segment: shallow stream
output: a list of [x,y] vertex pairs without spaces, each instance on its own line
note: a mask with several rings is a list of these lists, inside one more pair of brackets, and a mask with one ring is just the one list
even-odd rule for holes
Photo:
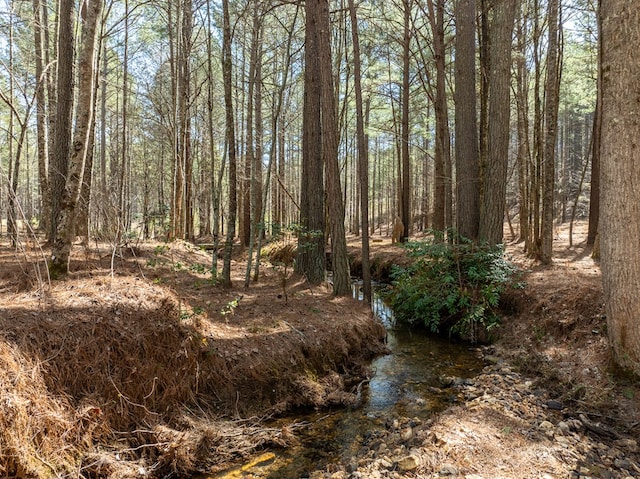
[[[286,423],[305,424],[309,426],[296,429],[296,437],[301,440],[300,445],[264,454],[244,466],[213,476],[219,479],[248,478],[298,479],[333,462],[348,462],[365,440],[386,427],[386,423],[398,418],[418,418],[423,421],[457,400],[450,389],[441,389],[443,378],[468,378],[477,374],[482,367],[476,355],[467,344],[455,344],[444,338],[413,332],[406,327],[396,324],[392,312],[376,294],[373,304],[374,313],[383,323],[388,330],[387,340],[390,354],[375,359],[371,365],[372,375],[368,384],[362,391],[363,397],[362,406],[356,409],[343,409],[319,412],[287,418]],[[359,285],[354,284],[354,296],[359,296]]]

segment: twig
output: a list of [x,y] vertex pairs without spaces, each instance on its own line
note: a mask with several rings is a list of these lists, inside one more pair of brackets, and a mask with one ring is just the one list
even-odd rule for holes
[[281,322],[288,326],[291,329],[296,332],[303,338],[305,338],[305,336],[303,332],[297,329],[288,322],[284,320],[281,320]]
[[[129,404],[143,409],[148,413],[154,415],[159,415],[159,414],[149,410],[145,405],[135,403],[128,399],[119,389],[115,383],[110,375],[109,374],[109,379],[115,389],[118,393],[119,397]],[[147,395],[145,398],[148,397]],[[155,386],[155,381],[154,384]]]
[[44,464],[48,467],[50,468],[54,475],[54,476],[58,476],[58,473],[54,466],[41,457],[40,456],[37,450],[35,450],[34,453],[35,457]]
[[123,449],[119,452],[134,452],[141,449],[151,447],[160,447],[165,446],[170,444],[170,442],[160,442],[158,443],[148,444],[144,444],[131,448]]
[[599,435],[613,438],[618,440],[619,436],[618,433],[612,429],[608,427],[597,424],[590,421],[584,414],[580,414],[579,418],[587,430],[589,430]]

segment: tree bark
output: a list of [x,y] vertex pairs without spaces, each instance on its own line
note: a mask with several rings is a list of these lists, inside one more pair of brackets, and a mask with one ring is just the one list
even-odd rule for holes
[[[596,107],[593,121],[591,161],[592,159],[590,196],[589,205],[589,221],[587,239],[587,245],[594,246],[598,231],[600,211],[600,156],[602,123],[601,119],[602,111],[602,70],[601,66],[602,54],[601,42],[599,45],[597,87]],[[600,1],[598,1],[597,12],[599,39],[602,31],[601,21],[602,21]]]
[[548,41],[547,64],[547,75],[545,91],[545,126],[543,180],[542,229],[542,238],[541,260],[544,265],[552,263],[553,243],[554,198],[555,188],[555,152],[557,137],[560,77],[559,64],[560,60],[559,29],[559,0],[549,0],[548,7]]
[[481,204],[479,239],[493,245],[502,243],[503,235],[504,216],[506,205],[506,192],[509,140],[511,57],[512,34],[515,16],[516,0],[493,0],[487,13],[489,17],[489,58],[488,75],[487,150],[486,163],[483,167],[483,192]]
[[327,201],[331,239],[331,255],[333,279],[333,294],[337,296],[351,295],[350,269],[347,252],[344,219],[345,221],[345,212],[340,181],[340,174],[338,160],[339,135],[336,117],[336,103],[334,85],[331,50],[331,29],[328,0],[320,0],[317,11],[319,60],[321,77],[321,127],[323,162],[325,167],[325,172],[327,191]]
[[325,279],[325,259],[324,242],[325,222],[323,165],[321,127],[321,101],[322,93],[318,38],[319,34],[318,16],[319,2],[325,0],[307,0],[305,4],[305,59],[304,82],[303,127],[303,147],[300,200],[300,230],[298,234],[298,243],[296,271],[306,277],[310,284],[317,285]]
[[476,106],[475,41],[475,28],[476,6],[475,0],[457,0],[455,4],[456,29],[455,82],[454,100],[455,104],[455,152],[457,179],[456,183],[457,199],[457,231],[462,236],[475,241],[478,236],[480,205],[480,173],[478,153],[477,116]]
[[371,285],[371,277],[369,253],[369,166],[367,138],[365,134],[361,76],[360,48],[357,15],[354,0],[348,0],[348,4],[350,15],[353,46],[354,80],[356,102],[357,142],[360,195],[360,214],[362,226],[362,236],[361,240],[362,248],[361,257],[364,300],[370,304],[372,296]]
[[411,223],[410,213],[411,209],[410,200],[410,175],[409,139],[410,131],[410,77],[411,73],[410,68],[411,42],[412,35],[411,30],[411,13],[413,4],[413,0],[403,0],[403,16],[404,20],[403,25],[403,58],[402,109],[401,132],[401,176],[399,184],[401,185],[400,204],[400,208],[401,218],[404,225],[404,229],[401,241],[406,242],[411,232]]
[[98,27],[97,27],[102,9],[103,0],[91,0],[86,7],[84,23],[82,30],[81,49],[78,61],[78,99],[76,125],[73,140],[73,148],[68,165],[68,174],[60,203],[60,214],[53,240],[52,257],[49,266],[50,273],[53,278],[68,273],[71,249],[75,233],[76,214],[82,186],[82,182],[89,146],[93,144],[88,136],[94,131],[91,126],[94,119],[94,101],[96,74],[97,67],[95,60]]
[[66,182],[69,160],[71,133],[71,122],[73,103],[73,64],[74,50],[73,27],[73,0],[59,0],[57,49],[58,53],[56,65],[57,73],[57,94],[55,122],[51,163],[49,173],[50,173],[51,215],[49,237],[52,242],[57,233],[60,212],[62,207],[61,202]]
[[34,24],[34,37],[36,69],[36,123],[38,154],[38,167],[40,194],[42,201],[42,210],[41,214],[42,222],[41,229],[47,232],[51,213],[51,197],[49,191],[49,160],[48,137],[49,135],[47,117],[48,113],[46,100],[47,84],[47,78],[44,67],[44,56],[43,31],[44,27],[42,23],[42,0],[33,0]]
[[236,146],[233,103],[232,88],[231,30],[229,8],[229,0],[222,0],[223,12],[223,40],[222,63],[225,104],[226,141],[228,152],[229,169],[228,173],[229,191],[229,214],[227,224],[227,232],[224,250],[222,281],[223,286],[228,288],[232,287],[231,276],[231,261],[235,231],[235,225],[237,217],[237,177]]
[[622,368],[640,375],[640,299],[637,293],[640,289],[640,251],[637,246],[640,235],[640,191],[637,187],[640,182],[640,170],[637,159],[640,134],[640,118],[637,113],[640,100],[640,58],[637,54],[637,47],[640,43],[640,0],[608,0],[601,5],[602,25],[602,102],[601,197],[602,201],[600,242],[602,261],[602,273],[609,337],[615,362]]

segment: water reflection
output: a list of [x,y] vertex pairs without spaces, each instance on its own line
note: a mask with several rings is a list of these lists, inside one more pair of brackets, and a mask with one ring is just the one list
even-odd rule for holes
[[[287,479],[307,477],[308,473],[332,462],[348,462],[368,437],[385,428],[385,421],[401,417],[428,419],[434,412],[441,411],[455,399],[450,390],[440,389],[442,377],[453,377],[468,378],[478,373],[481,367],[475,355],[463,344],[453,344],[446,339],[412,331],[405,326],[396,323],[392,312],[379,295],[374,294],[372,309],[388,330],[387,340],[390,354],[375,359],[371,364],[372,376],[363,393],[363,402],[360,408],[315,413],[287,419],[286,424],[295,421],[307,421],[311,426],[297,431],[301,440],[301,445],[277,452],[275,460],[268,466],[241,471],[237,469],[214,477],[227,478],[233,477]],[[362,300],[361,285],[354,282],[354,296]]]

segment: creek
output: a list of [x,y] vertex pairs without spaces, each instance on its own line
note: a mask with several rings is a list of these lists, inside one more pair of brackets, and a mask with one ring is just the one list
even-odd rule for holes
[[[387,329],[387,343],[390,353],[374,360],[371,365],[372,376],[363,391],[362,405],[356,409],[349,408],[311,413],[288,418],[281,424],[303,424],[307,426],[296,429],[296,437],[300,440],[300,444],[286,449],[268,452],[245,465],[210,477],[214,479],[249,478],[294,479],[307,477],[311,471],[324,468],[331,463],[348,463],[365,442],[399,418],[416,418],[423,422],[457,400],[452,390],[443,386],[443,378],[455,378],[461,380],[472,377],[479,373],[482,367],[475,353],[464,343],[452,343],[448,339],[414,331],[405,326],[396,323],[392,312],[379,295],[375,294],[372,306],[374,313]],[[354,296],[362,300],[358,283],[354,283]]]

